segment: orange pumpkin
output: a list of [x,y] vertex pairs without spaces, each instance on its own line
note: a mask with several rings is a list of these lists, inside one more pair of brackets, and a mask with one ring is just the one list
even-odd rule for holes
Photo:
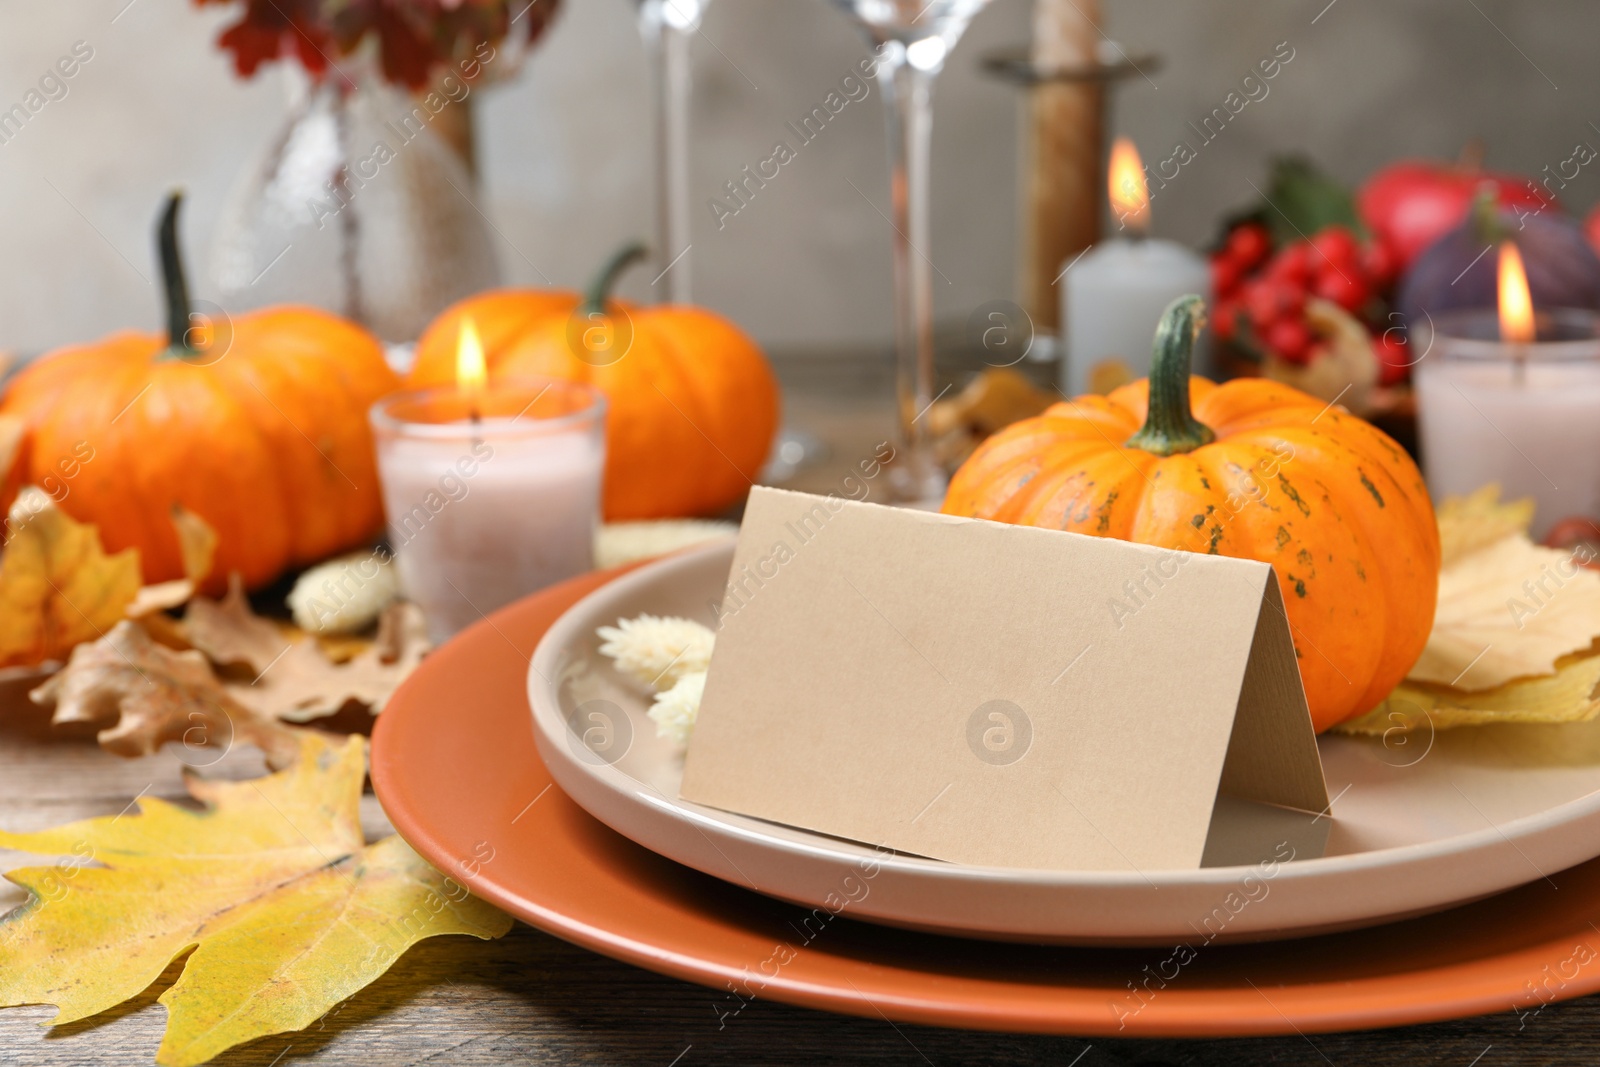
[[1284,601],[1314,724],[1318,732],[1375,707],[1413,666],[1430,635],[1441,555],[1434,514],[1418,468],[1397,444],[1367,422],[1287,386],[1257,378],[1218,384],[1189,375],[1191,346],[1204,320],[1200,297],[1184,297],[1169,306],[1158,329],[1151,376],[1110,393],[1056,404],[1039,416],[1016,423],[988,439],[954,475],[944,512],[1267,562],[1273,566]]
[[179,504],[202,517],[217,531],[219,541],[209,587],[219,591],[234,570],[253,588],[268,583],[290,566],[308,564],[364,542],[382,527],[381,501],[367,411],[374,401],[400,384],[375,337],[348,321],[305,307],[279,307],[196,328],[176,244],[177,196],[172,196],[160,224],[160,244],[168,304],[168,335],[129,331],[46,355],[17,373],[0,406],[0,414],[17,415],[27,426],[22,463],[27,480],[43,486],[73,518],[96,524],[108,551],[137,547],[146,582],[182,577],[179,547],[169,514]]
[[608,398],[603,508],[608,521],[717,514],[740,499],[760,472],[772,443],[778,420],[778,386],[756,343],[730,321],[706,309],[677,305],[636,307],[608,297],[616,277],[645,250],[636,245],[623,250],[606,265],[588,295],[532,290],[500,290],[468,298],[447,309],[423,334],[407,385],[414,388],[447,385],[455,380],[457,347],[463,320],[471,318],[480,337],[490,378],[544,377],[592,384]]

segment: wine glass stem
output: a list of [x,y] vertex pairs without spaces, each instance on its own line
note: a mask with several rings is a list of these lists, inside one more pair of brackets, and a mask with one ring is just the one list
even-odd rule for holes
[[930,247],[930,162],[931,94],[936,71],[921,70],[905,61],[903,54],[881,58],[878,75],[886,106],[894,246],[896,381],[901,452],[897,462],[895,492],[902,500],[921,503],[938,501],[944,496],[945,478],[934,454],[927,419],[933,401],[934,365],[932,291],[932,265],[927,255]]
[[639,14],[640,28],[649,58],[650,74],[653,85],[656,216],[657,235],[655,252],[658,283],[666,303],[690,302],[689,235],[689,175],[688,130],[691,80],[689,39],[695,29],[673,24],[684,20],[665,18],[668,4],[676,2],[682,6],[686,0],[642,0]]

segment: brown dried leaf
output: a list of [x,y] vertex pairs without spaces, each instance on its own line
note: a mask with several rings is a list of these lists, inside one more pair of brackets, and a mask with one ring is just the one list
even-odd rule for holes
[[281,656],[286,656],[293,643],[276,624],[255,614],[251,608],[238,575],[230,575],[229,591],[220,602],[199,596],[190,602],[184,616],[185,629],[191,644],[220,666],[245,666],[258,677]]
[[178,537],[186,578],[143,586],[126,611],[128,617],[138,619],[163,611],[181,606],[191,599],[201,583],[211,572],[218,536],[213,528],[199,516],[178,505],[174,505],[171,516]]
[[[18,459],[26,431],[26,424],[16,416],[0,415],[0,484],[8,480]],[[0,374],[4,374],[4,367],[0,365]],[[0,358],[4,358],[4,353],[0,353]]]
[[63,657],[77,644],[100,637],[120,620],[141,585],[137,550],[129,548],[110,556],[105,553],[96,527],[70,519],[43,491],[29,486],[20,492],[7,519],[8,534],[4,555],[0,559],[0,666],[29,665]]
[[1017,371],[1007,368],[996,368],[979,373],[957,396],[934,402],[926,417],[931,431],[936,437],[960,429],[967,429],[984,437],[1014,422],[1039,414],[1060,398],[1056,393],[1043,391]]
[[170,518],[177,532],[181,556],[186,579],[198,587],[211,573],[219,538],[216,532],[203,518],[179,505],[174,505]]
[[1499,484],[1489,484],[1465,497],[1449,497],[1436,509],[1440,535],[1442,564],[1447,567],[1476,551],[1490,546],[1508,537],[1528,532],[1534,513],[1535,501],[1531,498],[1501,503]]
[[189,750],[214,749],[217,759],[235,742],[253,743],[263,750],[274,767],[292,762],[298,747],[295,730],[257,712],[231,697],[216,677],[204,656],[195,651],[177,652],[160,645],[136,621],[119,621],[105,637],[75,647],[66,666],[29,695],[39,705],[55,704],[54,723],[113,723],[97,735],[105,750],[127,758],[152,754],[168,741],[180,742]]
[[228,683],[227,688],[240,703],[261,714],[298,723],[335,714],[349,701],[364,705],[376,715],[402,680],[414,669],[428,649],[421,611],[413,604],[401,602],[390,606],[380,618],[378,635],[372,645],[341,664],[331,661],[315,640],[294,641],[277,661],[250,683]]

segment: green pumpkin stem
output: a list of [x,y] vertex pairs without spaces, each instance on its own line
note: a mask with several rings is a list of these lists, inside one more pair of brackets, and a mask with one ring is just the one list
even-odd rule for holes
[[168,198],[158,225],[158,245],[162,271],[167,317],[167,329],[170,353],[178,359],[198,352],[188,341],[192,308],[178,241],[177,222],[182,196],[181,191],[173,191]]
[[604,264],[586,294],[579,311],[585,315],[596,313],[604,314],[617,280],[623,272],[635,262],[648,256],[648,249],[642,242],[634,241],[623,247]]
[[1205,322],[1205,306],[1202,297],[1190,294],[1177,298],[1163,312],[1155,334],[1152,367],[1149,377],[1148,414],[1143,427],[1126,442],[1126,446],[1163,456],[1191,451],[1215,440],[1214,431],[1194,418],[1190,403],[1190,376],[1193,345]]

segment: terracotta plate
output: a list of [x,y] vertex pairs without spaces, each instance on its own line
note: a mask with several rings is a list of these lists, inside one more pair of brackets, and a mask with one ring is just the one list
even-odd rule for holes
[[374,730],[371,778],[394,825],[422,854],[484,898],[548,932],[610,956],[723,991],[729,1011],[749,995],[853,1014],[929,1024],[1020,1031],[1132,1036],[1225,1036],[1359,1029],[1489,1013],[1594,992],[1600,982],[1600,861],[1586,863],[1476,904],[1390,926],[1276,944],[1224,945],[1196,936],[1172,948],[1092,949],[996,944],[892,929],[785,904],[676,864],[634,844],[588,815],[553,784],[535,748],[525,691],[527,664],[540,637],[567,608],[616,574],[585,576],[498,611],[431,655],[389,704]]

